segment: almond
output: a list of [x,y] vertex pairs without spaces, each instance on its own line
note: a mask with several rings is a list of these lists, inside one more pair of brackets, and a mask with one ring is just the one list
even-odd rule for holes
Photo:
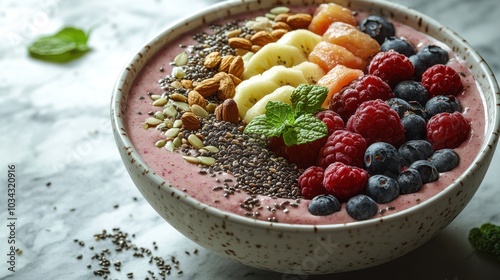
[[282,13],[277,15],[276,16],[274,19],[275,22],[285,22],[286,24],[287,18],[291,15],[287,13],[286,13]]
[[231,62],[228,73],[233,75],[239,78],[241,78],[243,74],[244,70],[244,62],[241,56],[236,56]]
[[218,89],[219,88],[219,84],[218,80],[213,78],[209,78],[202,81],[193,89],[196,91],[200,94],[205,98],[207,98],[214,94]]
[[254,53],[258,52],[262,47],[263,46],[257,45],[253,45],[251,51]]
[[219,84],[219,89],[217,93],[217,98],[220,100],[224,100],[233,98],[235,94],[235,85],[232,79],[229,75],[230,74],[224,74],[220,80]]
[[185,112],[181,117],[182,123],[185,128],[185,129],[193,131],[198,129],[201,127],[201,123],[198,117],[194,113],[190,112]]
[[204,62],[204,66],[208,69],[213,69],[219,66],[220,63],[222,59],[220,52],[219,52],[215,51],[217,52],[212,52],[206,56]]
[[277,39],[279,39],[285,34],[289,31],[288,30],[282,29],[276,29],[271,32]]
[[252,45],[252,42],[249,40],[245,38],[238,37],[228,38],[228,45],[234,49],[241,48],[241,49],[250,50]]
[[235,86],[239,85],[242,81],[239,77],[234,76],[233,74],[229,74],[229,75],[233,81],[233,82],[235,85]]
[[259,31],[252,35],[252,36],[250,40],[254,45],[264,46],[269,43],[274,42],[277,40],[270,32],[266,31]]
[[203,108],[206,108],[206,101],[204,97],[198,92],[196,90],[192,90],[188,92],[188,96],[187,99],[189,106],[191,106],[195,104],[198,105]]
[[182,86],[187,89],[192,89],[193,87],[193,81],[191,80],[185,79],[183,79],[180,81]]
[[311,14],[301,13],[300,13],[288,16],[286,22],[292,29],[296,29],[307,28],[311,22],[312,18]]
[[219,72],[229,72],[229,68],[232,61],[235,57],[236,56],[231,55],[227,55],[223,57],[222,56],[221,64],[220,62],[219,68]]
[[238,108],[236,102],[232,99],[226,99],[224,102],[216,107],[215,112],[216,119],[233,123],[238,123],[239,121],[239,113]]
[[287,30],[289,31],[293,29],[285,22],[276,22],[272,25],[272,29],[275,30],[282,29]]

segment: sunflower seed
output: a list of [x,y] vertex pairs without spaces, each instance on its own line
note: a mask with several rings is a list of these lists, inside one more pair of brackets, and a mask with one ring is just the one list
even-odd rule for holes
[[173,124],[174,129],[175,128],[179,128],[182,127],[183,123],[182,124],[182,120],[178,119],[176,119]]
[[284,13],[287,13],[291,10],[287,7],[281,6],[273,8],[270,10],[270,14],[271,13],[276,15]]
[[190,134],[187,139],[190,144],[194,147],[198,149],[205,147],[202,141],[202,140],[195,135],[194,134]]
[[206,146],[203,148],[210,152],[214,153],[218,153],[219,152],[219,148],[218,148],[214,146],[208,145],[210,146]]
[[191,111],[196,115],[200,117],[208,117],[209,115],[207,111],[200,106],[196,104],[195,104],[191,106]]
[[191,111],[191,110],[188,103],[185,102],[175,101],[171,103],[179,110],[184,111]]
[[150,117],[145,120],[146,124],[153,126],[155,126],[163,122],[163,121],[153,117]]
[[186,64],[188,60],[188,54],[184,51],[180,53],[174,58],[173,64],[177,66],[181,66]]
[[208,165],[209,166],[214,164],[215,163],[215,159],[211,157],[199,156],[196,158],[200,161],[199,162],[205,165]]
[[197,164],[201,163],[200,162],[200,159],[197,158],[192,156],[183,156],[184,160],[190,163]]
[[167,150],[171,152],[173,152],[175,149],[176,148],[173,142],[171,141],[167,141],[164,147]]
[[173,138],[177,136],[179,134],[180,128],[171,128],[169,129],[165,132],[165,136],[168,138]]
[[158,119],[163,121],[165,118],[164,114],[160,111],[156,111],[158,112],[155,112],[154,117]]
[[178,93],[174,93],[170,95],[169,94],[169,98],[174,101],[188,102],[187,101],[187,97],[185,95]]

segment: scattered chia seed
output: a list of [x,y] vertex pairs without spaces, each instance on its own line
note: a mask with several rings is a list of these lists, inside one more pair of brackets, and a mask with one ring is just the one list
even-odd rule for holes
[[[170,256],[170,262],[165,261],[163,257],[153,255],[152,250],[148,248],[136,246],[133,242],[128,233],[124,232],[118,228],[113,228],[111,232],[104,230],[100,233],[94,234],[94,240],[102,245],[106,245],[101,242],[109,241],[113,246],[110,248],[104,248],[98,253],[93,253],[89,260],[97,263],[98,267],[92,271],[94,276],[101,276],[104,280],[112,276],[113,272],[110,268],[111,267],[119,274],[124,263],[118,258],[121,256],[125,259],[132,257],[140,259],[144,259],[150,264],[154,265],[157,271],[147,270],[147,274],[154,279],[163,279],[174,270],[179,274],[182,274],[179,260],[174,256]],[[73,241],[84,247],[84,242],[75,238]],[[134,274],[139,272],[130,272],[126,274],[128,278],[134,278]],[[76,257],[79,261],[84,258],[84,254],[80,254]],[[155,251],[159,248],[154,240],[153,244]],[[93,264],[86,264],[87,269],[91,269]],[[132,252],[132,255],[124,256],[125,252]],[[194,249],[194,253],[198,254],[198,249]],[[186,255],[190,256],[189,251],[185,251]],[[94,250],[93,245],[89,249]],[[134,238],[134,234],[130,235]],[[151,279],[146,277],[145,279]]]

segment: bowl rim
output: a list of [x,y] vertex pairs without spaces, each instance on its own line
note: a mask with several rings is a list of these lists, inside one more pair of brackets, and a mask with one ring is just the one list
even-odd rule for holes
[[[498,139],[498,133],[500,125],[500,92],[498,83],[490,67],[480,55],[468,42],[455,32],[434,19],[420,12],[401,4],[378,0],[352,0],[347,1],[329,0],[324,1],[312,0],[289,1],[285,4],[300,3],[311,5],[317,5],[327,2],[332,2],[347,6],[346,3],[355,2],[359,4],[367,4],[391,10],[397,10],[409,15],[419,17],[428,25],[447,33],[459,44],[468,49],[469,53],[478,64],[489,86],[494,94],[495,105],[493,115],[486,116],[493,124],[493,133],[486,135],[479,153],[461,175],[450,185],[432,197],[419,204],[386,216],[366,220],[335,224],[308,224],[276,223],[254,219],[218,209],[203,203],[187,195],[181,190],[174,187],[170,188],[179,198],[182,203],[213,216],[243,225],[267,229],[271,228],[275,230],[299,232],[320,231],[327,231],[331,232],[348,228],[354,229],[399,219],[417,211],[421,208],[435,203],[443,196],[452,191],[465,178],[479,169],[481,165],[477,163],[484,161],[488,157],[488,153],[493,153]],[[135,162],[144,168],[152,171],[139,155],[126,133],[120,133],[120,129],[125,129],[125,125],[120,112],[120,102],[123,98],[121,90],[124,82],[132,75],[134,79],[143,67],[134,73],[131,69],[135,63],[144,58],[142,54],[150,49],[150,45],[168,35],[168,31],[184,25],[185,23],[212,13],[220,13],[220,8],[228,9],[234,6],[247,5],[253,3],[261,3],[261,0],[227,0],[209,6],[203,10],[184,17],[169,25],[142,46],[126,63],[120,73],[112,91],[110,109],[113,131],[118,148],[127,147],[128,154]],[[156,185],[170,184],[155,172],[148,172],[145,176]],[[282,3],[282,1],[266,1],[267,5]],[[481,92],[481,97],[484,101],[484,96]],[[152,58],[155,52],[148,59]]]

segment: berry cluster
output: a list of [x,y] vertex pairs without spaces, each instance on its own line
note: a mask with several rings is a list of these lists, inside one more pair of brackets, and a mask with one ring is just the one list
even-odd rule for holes
[[284,147],[278,139],[271,139],[269,147],[278,154],[284,156],[305,170],[298,180],[304,197],[310,199],[309,210],[312,215],[329,215],[341,209],[344,201],[347,213],[356,220],[365,220],[377,214],[379,204],[389,203],[398,196],[419,191],[422,185],[439,179],[439,173],[451,170],[459,164],[459,158],[454,149],[468,138],[470,131],[470,124],[462,113],[462,107],[457,97],[464,91],[460,76],[452,67],[446,65],[448,61],[448,53],[438,46],[430,45],[417,49],[405,39],[395,37],[394,26],[386,19],[376,16],[370,16],[357,27],[379,42],[382,50],[370,59],[364,75],[354,80],[334,95],[330,101],[328,109],[317,113],[317,117],[329,126],[328,136],[314,142],[293,147]]

